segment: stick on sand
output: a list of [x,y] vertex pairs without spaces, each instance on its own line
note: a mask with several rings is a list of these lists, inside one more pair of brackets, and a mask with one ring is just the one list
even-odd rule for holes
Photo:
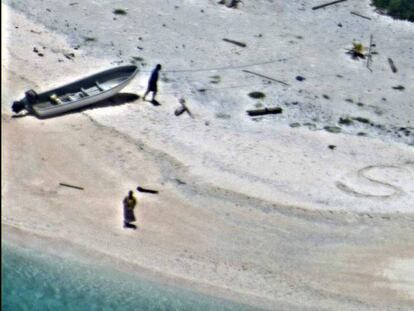
[[137,187],[137,191],[142,192],[150,193],[154,194],[158,194],[158,191],[156,190],[146,189],[139,186]]
[[275,79],[261,74],[257,73],[247,70],[241,70],[244,72],[259,76],[266,79],[276,82],[283,84],[287,86],[288,86],[290,85],[282,81],[278,80]]
[[79,187],[77,186],[71,185],[64,183],[59,183],[59,185],[72,188],[80,190],[84,190],[84,189],[83,187]]
[[315,10],[328,6],[338,3],[343,2],[348,0],[338,0],[336,1],[327,3],[317,6],[313,7],[312,10]]

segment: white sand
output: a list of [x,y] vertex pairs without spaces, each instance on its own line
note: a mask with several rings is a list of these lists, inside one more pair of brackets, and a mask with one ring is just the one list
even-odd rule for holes
[[[132,269],[150,271],[181,284],[192,284],[201,290],[270,309],[379,310],[410,309],[413,305],[412,297],[414,245],[414,169],[413,132],[407,136],[399,128],[412,129],[414,117],[414,55],[412,44],[414,25],[375,14],[365,1],[353,1],[316,11],[298,1],[246,1],[235,11],[210,1],[142,1],[137,5],[125,0],[116,5],[81,3],[73,6],[43,2],[34,8],[30,2],[18,1],[13,5],[30,13],[31,19],[3,4],[2,81],[2,229],[8,239],[20,242],[47,239],[56,251],[77,254],[80,249],[130,263]],[[114,65],[118,61],[129,62],[132,56],[141,56],[148,65],[124,91],[142,94],[150,68],[159,61],[165,68],[157,107],[140,101],[90,109],[42,121],[33,117],[11,118],[10,103],[30,88],[45,90]],[[138,231],[127,231],[122,228],[121,201],[129,189],[135,189],[137,185],[161,190],[159,195],[138,194]],[[345,53],[354,38],[368,44],[372,32],[378,54],[373,56],[371,73],[362,61],[353,61]],[[266,106],[283,106],[283,114],[251,120],[244,112],[259,103]],[[174,110],[183,95],[195,118],[184,115],[175,118]],[[241,69],[253,70],[289,83],[289,88],[245,73]],[[338,125],[339,117],[365,117],[375,126],[355,121],[353,126]],[[261,102],[247,97],[250,91],[263,91],[267,97]],[[340,126],[345,134],[333,134],[321,129],[326,125]],[[42,23],[65,33],[76,24],[77,29],[68,38],[45,27]],[[242,48],[223,42],[222,37],[245,42],[248,47]],[[112,9],[127,8],[128,14],[113,20]],[[399,70],[397,74],[392,74],[387,61],[392,56]],[[349,14],[352,9],[371,17],[371,22]],[[59,186],[60,182],[82,186],[84,191]],[[81,43],[82,35],[97,37],[97,42]],[[271,61],[276,62],[240,68],[245,65]],[[68,60],[63,53],[76,54],[74,60]],[[302,83],[294,79],[298,74],[306,77]],[[391,89],[397,85],[405,85],[405,91]],[[33,52],[33,46],[43,53],[43,58]],[[175,72],[181,68],[197,71]],[[367,137],[357,136],[358,131],[366,133]],[[49,243],[33,243],[43,248]],[[296,122],[301,124],[298,128],[289,127]],[[82,47],[74,50],[77,41]]]

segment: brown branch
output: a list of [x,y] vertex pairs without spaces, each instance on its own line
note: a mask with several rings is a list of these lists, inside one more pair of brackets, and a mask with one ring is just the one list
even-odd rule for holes
[[371,18],[364,16],[356,12],[352,11],[353,12],[349,12],[352,14],[368,20],[371,20]]
[[228,42],[236,45],[241,47],[245,47],[248,46],[244,43],[237,41],[229,39],[223,38],[222,40],[226,42]]
[[80,190],[85,190],[83,189],[85,188],[76,186],[63,183],[59,183],[59,185],[67,187],[74,188]]
[[338,3],[343,2],[348,0],[338,0],[336,1],[330,2],[328,3],[313,7],[312,10],[315,10],[328,6]]
[[288,86],[290,85],[282,81],[278,80],[275,79],[261,74],[257,73],[247,70],[241,70],[244,72],[259,76],[266,79],[276,82],[283,84],[287,86]]

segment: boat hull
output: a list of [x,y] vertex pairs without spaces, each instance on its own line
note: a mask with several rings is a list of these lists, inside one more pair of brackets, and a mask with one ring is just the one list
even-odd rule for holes
[[[56,116],[71,111],[80,109],[109,98],[115,95],[128,85],[138,72],[138,68],[132,65],[119,67],[104,71],[55,89],[44,92],[37,95],[37,100],[31,104],[26,96],[23,100],[26,105],[26,109],[40,118],[46,118]],[[65,102],[59,99],[68,95],[69,93],[76,98]],[[54,95],[58,102],[52,103],[51,99]]]

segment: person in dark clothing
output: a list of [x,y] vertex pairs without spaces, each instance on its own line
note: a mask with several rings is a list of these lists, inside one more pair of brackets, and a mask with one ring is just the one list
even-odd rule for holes
[[133,195],[133,191],[129,191],[129,195],[125,197],[123,201],[124,222],[124,228],[129,228],[136,229],[136,225],[130,223],[136,221],[136,219],[133,211],[137,203],[136,199]]
[[150,92],[154,93],[152,95],[152,102],[153,100],[154,102],[157,91],[157,85],[159,74],[160,69],[161,71],[161,66],[162,65],[158,64],[157,65],[153,71],[152,72],[149,80],[147,89],[143,97],[144,102],[146,97]]

